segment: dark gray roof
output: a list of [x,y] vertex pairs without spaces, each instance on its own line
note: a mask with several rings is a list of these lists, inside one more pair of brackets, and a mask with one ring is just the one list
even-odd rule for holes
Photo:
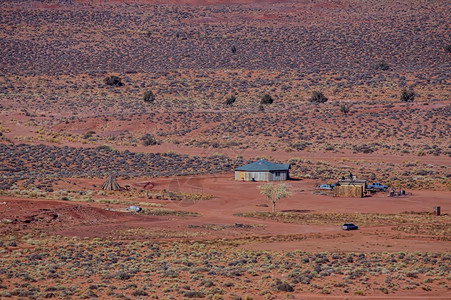
[[285,171],[289,170],[290,166],[289,164],[282,164],[272,163],[265,160],[258,160],[258,161],[239,167],[235,168],[235,171]]

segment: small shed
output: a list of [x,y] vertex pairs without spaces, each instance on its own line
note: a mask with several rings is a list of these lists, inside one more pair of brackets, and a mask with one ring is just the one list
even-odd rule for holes
[[273,163],[262,159],[255,162],[239,167],[235,169],[235,180],[244,181],[281,181],[289,179],[289,174],[290,164],[281,164]]
[[359,198],[363,197],[366,193],[366,187],[367,181],[365,180],[343,179],[338,181],[334,188],[334,193],[335,197],[355,197]]

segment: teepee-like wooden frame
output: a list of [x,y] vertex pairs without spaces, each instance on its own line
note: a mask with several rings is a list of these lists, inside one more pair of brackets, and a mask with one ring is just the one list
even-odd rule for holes
[[121,190],[121,188],[119,184],[117,183],[115,175],[111,174],[109,174],[105,182],[101,185],[102,190]]

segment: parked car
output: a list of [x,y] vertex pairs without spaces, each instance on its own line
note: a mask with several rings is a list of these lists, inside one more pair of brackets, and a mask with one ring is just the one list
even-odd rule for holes
[[345,230],[358,230],[358,226],[357,226],[352,223],[346,223],[342,225],[342,229]]
[[142,208],[140,207],[138,207],[133,205],[131,206],[125,210],[129,211],[136,212],[141,212]]
[[373,183],[367,186],[367,189],[377,191],[384,191],[384,192],[386,191],[388,187],[387,186],[380,183],[374,182],[376,183]]
[[320,187],[321,190],[333,190],[335,185],[333,184],[321,184]]

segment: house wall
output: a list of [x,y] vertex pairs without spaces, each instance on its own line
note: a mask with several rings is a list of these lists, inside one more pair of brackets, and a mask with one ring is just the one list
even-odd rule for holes
[[235,180],[237,180],[242,181],[245,177],[245,172],[243,171],[235,171]]
[[253,177],[255,181],[269,181],[269,172],[245,172],[245,181],[252,181]]
[[235,180],[237,180],[242,181],[244,177],[244,181],[252,181],[252,177],[253,179],[254,177],[255,181],[269,181],[269,172],[255,172],[239,171],[235,171]]
[[288,172],[286,171],[279,171],[277,175],[277,172],[270,172],[269,175],[269,181],[283,181],[288,179]]
[[288,172],[286,171],[280,171],[279,177],[278,175],[277,177],[275,172],[253,172],[239,171],[235,171],[235,180],[242,181],[244,177],[244,181],[250,181],[254,178],[255,181],[276,181],[287,180],[288,176]]

